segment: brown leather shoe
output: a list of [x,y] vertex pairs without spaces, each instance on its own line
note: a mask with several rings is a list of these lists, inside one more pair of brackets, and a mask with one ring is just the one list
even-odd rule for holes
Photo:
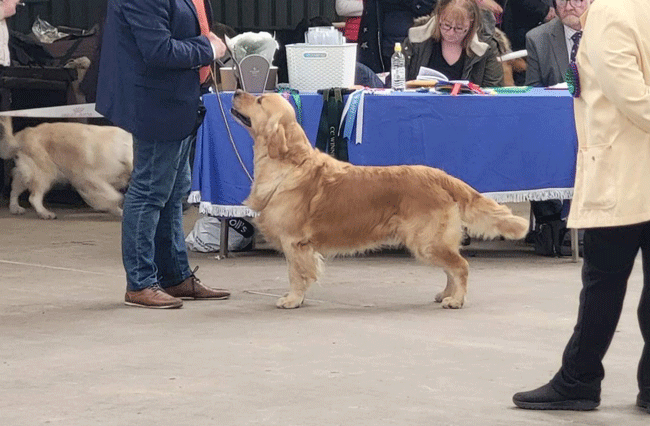
[[179,308],[183,305],[183,301],[166,293],[157,283],[155,285],[139,291],[126,291],[125,298],[125,304],[131,306],[159,309]]
[[186,279],[181,283],[175,286],[165,288],[164,291],[170,295],[177,298],[208,299],[219,300],[228,299],[230,296],[230,292],[223,289],[217,289],[208,287],[202,284],[200,280],[194,275],[196,268],[191,276]]

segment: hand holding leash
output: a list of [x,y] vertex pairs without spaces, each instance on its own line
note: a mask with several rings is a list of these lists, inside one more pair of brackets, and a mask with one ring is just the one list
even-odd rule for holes
[[226,52],[226,46],[224,42],[217,36],[211,31],[207,36],[210,42],[215,53],[215,60],[224,56]]

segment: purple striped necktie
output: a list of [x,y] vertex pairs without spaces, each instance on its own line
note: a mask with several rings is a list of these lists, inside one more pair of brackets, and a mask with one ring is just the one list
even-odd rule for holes
[[570,62],[575,62],[578,49],[579,45],[582,35],[582,31],[578,31],[572,35],[571,38],[573,44],[570,55]]

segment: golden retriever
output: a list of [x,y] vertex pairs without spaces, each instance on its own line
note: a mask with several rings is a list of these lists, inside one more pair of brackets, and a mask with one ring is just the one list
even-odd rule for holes
[[13,158],[15,162],[10,197],[10,211],[14,214],[23,214],[26,210],[19,205],[19,196],[26,190],[30,191],[29,201],[42,219],[56,219],[56,214],[46,209],[43,204],[43,198],[56,182],[69,182],[89,205],[97,210],[109,212],[117,216],[122,216],[122,194],[118,191],[127,185],[133,169],[133,143],[131,134],[114,126],[100,126],[69,122],[43,123],[37,126],[24,129],[14,135],[10,117],[1,117],[0,122],[0,157],[6,159]]
[[470,186],[438,169],[425,166],[393,166],[383,167],[357,166],[337,160],[313,147],[296,119],[293,107],[279,94],[266,94],[256,96],[237,90],[233,98],[232,114],[250,133],[254,140],[254,180],[250,194],[244,203],[259,214],[256,225],[269,242],[284,253],[288,264],[290,292],[276,302],[279,308],[298,308],[303,302],[306,290],[319,276],[323,256],[356,253],[389,245],[402,244],[420,260],[443,268],[447,276],[446,288],[434,298],[445,308],[462,308],[467,290],[468,262],[458,253],[464,225],[473,235],[491,238],[502,236],[511,239],[522,239],[528,231],[528,221],[511,213],[510,209],[484,197]]

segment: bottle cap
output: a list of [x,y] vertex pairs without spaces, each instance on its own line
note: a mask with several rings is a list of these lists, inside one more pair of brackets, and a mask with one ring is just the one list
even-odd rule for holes
[[400,52],[402,50],[400,41],[395,43],[394,51],[396,52]]

